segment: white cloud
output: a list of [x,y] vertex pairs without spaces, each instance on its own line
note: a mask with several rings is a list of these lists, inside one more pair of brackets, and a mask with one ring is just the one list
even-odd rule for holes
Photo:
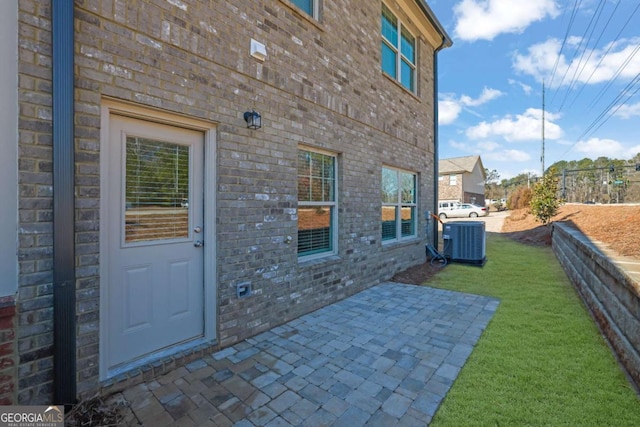
[[474,99],[466,95],[461,95],[460,101],[463,105],[471,107],[479,106],[499,97],[505,94],[498,90],[485,87],[479,98]]
[[575,144],[574,151],[585,154],[585,156],[594,159],[601,157],[615,158],[622,159],[627,159],[631,158],[640,152],[640,145],[629,147],[616,140],[610,139],[592,138],[586,141],[580,141]]
[[640,145],[635,145],[637,146],[632,146],[631,148],[627,149],[627,154],[626,158],[632,159],[633,158],[637,155],[640,154]]
[[[561,46],[561,42],[556,39],[550,39],[542,43],[535,44],[529,47],[527,55],[516,54],[514,57],[513,66],[515,70],[533,76],[540,81],[550,76],[554,68]],[[561,68],[567,69],[563,54],[558,65],[558,70]],[[562,75],[559,71],[556,74]]]
[[615,153],[621,153],[625,151],[624,147],[620,142],[610,139],[592,138],[586,141],[580,141],[576,143],[574,148],[576,152],[583,153],[588,157],[594,159],[600,157],[604,157],[621,158]]
[[448,142],[449,146],[463,153],[474,154],[480,155],[485,165],[487,164],[487,161],[496,162],[505,162],[509,164],[526,162],[531,160],[531,155],[525,151],[513,149],[506,149],[499,143],[491,141],[469,142],[458,142],[452,140]]
[[548,17],[555,18],[559,13],[555,0],[537,0],[533,1],[513,0],[463,0],[454,7],[454,13],[457,19],[455,30],[456,36],[461,40],[473,41],[482,39],[491,40],[502,33],[522,33],[530,24]]
[[491,141],[482,141],[477,144],[480,149],[484,152],[489,152],[494,151],[501,147],[498,143]]
[[634,117],[640,116],[640,102],[632,105],[622,105],[613,115],[624,119],[628,119]]
[[462,152],[471,152],[473,151],[473,147],[468,144],[463,142],[459,142],[452,140],[451,139],[448,143],[450,146]]
[[488,160],[486,161],[516,162],[526,162],[531,160],[531,155],[525,151],[512,149],[510,150],[503,150],[492,152],[482,154],[483,161]]
[[[551,76],[557,60],[557,66],[551,86],[556,87],[571,84],[573,80],[582,83],[588,83],[593,84],[612,80],[619,71],[619,78],[628,79],[637,76],[640,72],[640,38],[632,38],[618,41],[595,50],[587,50],[583,54],[574,56],[571,47],[577,48],[578,46],[567,45],[558,59],[562,42],[556,39],[552,39],[530,46],[525,54],[516,53],[513,60],[513,66],[516,71],[533,76],[540,81]],[[572,56],[571,63],[566,57]]]
[[510,80],[509,78],[508,83],[512,85],[516,85],[520,87],[526,95],[530,95],[532,91],[532,87],[521,82],[511,79]]
[[438,123],[441,125],[445,125],[453,123],[459,115],[462,109],[462,106],[457,100],[449,99],[447,100],[440,100],[438,103]]
[[463,107],[476,107],[484,104],[505,94],[499,90],[485,87],[479,97],[474,99],[467,95],[461,95],[459,99],[457,99],[451,95],[445,95],[438,103],[438,122],[442,125],[452,124],[458,117],[461,112]]
[[[471,139],[486,139],[492,137],[501,137],[508,141],[519,141],[540,140],[542,136],[542,110],[539,109],[529,108],[523,114],[515,115],[508,115],[502,118],[492,122],[482,122],[475,126],[468,128],[466,132],[467,137]],[[552,122],[560,117],[558,114],[547,113],[545,116],[545,138],[552,140],[562,138],[563,132],[559,125]]]

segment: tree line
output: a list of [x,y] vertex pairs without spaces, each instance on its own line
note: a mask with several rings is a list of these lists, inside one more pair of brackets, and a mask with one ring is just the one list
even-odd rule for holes
[[[590,203],[640,203],[640,152],[629,160],[612,159],[607,157],[600,157],[594,160],[587,158],[581,160],[561,161],[554,163],[545,171],[545,175],[552,171],[558,181],[558,197],[567,202]],[[507,207],[514,209],[513,197],[520,199],[523,195],[522,188],[531,189],[542,178],[537,175],[530,173],[523,173],[509,179],[500,179],[499,173],[495,170],[485,169],[486,176],[485,187],[485,199],[507,199]],[[528,203],[525,193],[523,202]]]

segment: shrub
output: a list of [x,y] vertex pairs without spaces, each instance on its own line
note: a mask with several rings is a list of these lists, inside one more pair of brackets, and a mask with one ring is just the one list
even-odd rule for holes
[[526,208],[529,208],[532,196],[532,192],[530,188],[522,187],[518,188],[512,192],[509,198],[507,205],[509,209],[514,210]]
[[535,217],[545,225],[549,223],[552,217],[556,215],[560,206],[561,201],[558,195],[558,179],[554,168],[552,167],[547,172],[534,186],[533,193],[530,204],[531,212]]

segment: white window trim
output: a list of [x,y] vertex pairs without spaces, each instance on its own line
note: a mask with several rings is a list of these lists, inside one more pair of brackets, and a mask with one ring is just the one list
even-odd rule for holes
[[[417,41],[418,39],[412,31],[405,25],[403,25],[401,19],[393,12],[389,6],[384,3],[381,4],[397,19],[397,38],[395,41],[395,45],[390,44],[390,42],[380,31],[381,40],[396,53],[396,76],[395,78],[387,73],[384,73],[399,83],[402,87],[412,93],[417,93],[417,72],[418,72],[416,63],[417,61]],[[414,39],[414,62],[411,61],[402,54],[401,44],[402,42],[402,30],[405,29]],[[403,57],[413,70],[411,85],[411,88],[406,87],[402,82],[402,61]]]
[[[396,172],[398,176],[398,190],[396,203],[387,203],[381,202],[381,206],[390,206],[397,207],[396,220],[396,238],[394,239],[381,240],[383,245],[387,244],[391,244],[416,238],[418,231],[418,214],[417,210],[418,204],[418,196],[417,192],[418,184],[418,175],[416,172],[383,165],[381,170],[386,169],[391,170]],[[414,183],[415,201],[412,203],[403,203],[402,200],[400,183],[400,173],[406,173],[414,176]],[[402,236],[402,206],[407,207],[411,207],[415,208],[415,215],[413,219],[415,225],[413,234],[408,236]]]
[[[338,254],[338,205],[339,201],[338,188],[338,171],[339,167],[338,162],[338,157],[337,153],[300,145],[296,153],[301,150],[320,154],[332,157],[334,158],[334,190],[333,188],[334,200],[331,202],[327,201],[317,202],[303,202],[298,199],[298,208],[301,206],[308,206],[312,207],[317,206],[332,206],[331,225],[330,223],[331,233],[332,250],[324,252],[305,255],[298,255],[298,260],[301,262],[334,256]],[[296,169],[296,181],[297,179],[297,167]]]

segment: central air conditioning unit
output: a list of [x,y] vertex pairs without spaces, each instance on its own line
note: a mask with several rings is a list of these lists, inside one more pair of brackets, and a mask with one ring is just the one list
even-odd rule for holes
[[456,221],[445,223],[443,227],[443,234],[444,256],[449,260],[453,262],[459,262],[482,266],[486,261],[486,242],[485,223],[480,221]]

